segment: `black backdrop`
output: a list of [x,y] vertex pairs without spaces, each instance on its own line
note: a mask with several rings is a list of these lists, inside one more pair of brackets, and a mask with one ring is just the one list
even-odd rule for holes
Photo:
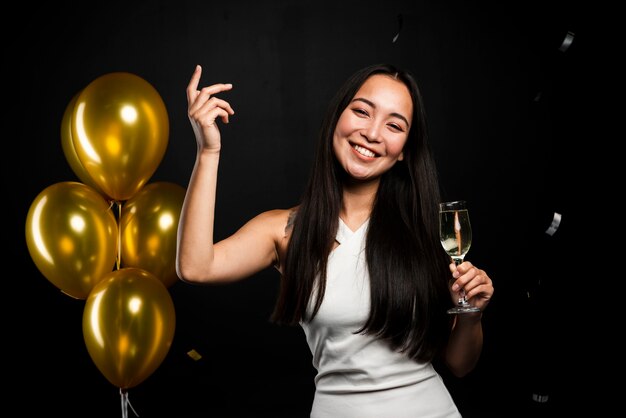
[[[60,120],[72,96],[97,77],[113,71],[127,71],[143,77],[161,93],[171,121],[167,153],[150,181],[171,181],[185,187],[195,158],[195,142],[186,114],[185,88],[196,63],[203,65],[202,83],[231,82],[235,88],[225,95],[237,112],[224,129],[216,221],[216,237],[226,236],[259,211],[295,205],[307,175],[313,143],[326,104],[341,82],[354,70],[371,63],[387,61],[412,70],[421,85],[429,121],[429,130],[446,198],[470,201],[475,237],[468,259],[489,271],[497,292],[484,317],[486,347],[476,370],[462,380],[441,371],[464,416],[540,415],[561,412],[583,392],[559,353],[568,345],[575,325],[558,319],[556,282],[568,274],[553,261],[573,246],[574,229],[583,220],[571,202],[579,177],[574,167],[582,151],[570,142],[581,133],[583,117],[579,86],[590,81],[580,65],[594,52],[588,37],[587,15],[570,5],[564,8],[528,2],[512,5],[480,1],[257,1],[160,1],[148,2],[73,2],[35,7],[17,5],[21,11],[5,16],[20,28],[3,36],[8,47],[6,86],[12,97],[4,125],[9,126],[3,155],[4,245],[8,250],[4,311],[6,354],[2,369],[17,407],[27,412],[42,407],[47,415],[109,417],[121,414],[119,392],[100,373],[87,353],[81,329],[84,301],[67,298],[42,276],[30,258],[24,238],[25,217],[33,200],[47,185],[77,179],[64,157],[60,140]],[[129,391],[130,401],[141,417],[306,417],[313,397],[311,358],[300,329],[278,327],[268,322],[278,284],[277,272],[267,271],[231,286],[198,287],[179,282],[169,289],[176,308],[176,334],[167,358],[149,378]],[[563,214],[562,226],[553,237],[545,234],[555,212]],[[185,354],[193,348],[204,356],[196,362]],[[544,405],[532,400],[533,393],[550,396]],[[574,40],[566,49],[568,31]]]

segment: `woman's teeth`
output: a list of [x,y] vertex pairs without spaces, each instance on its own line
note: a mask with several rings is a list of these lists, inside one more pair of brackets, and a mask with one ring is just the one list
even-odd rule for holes
[[359,153],[367,157],[375,157],[376,154],[369,150],[365,148],[358,145],[354,145],[353,148]]

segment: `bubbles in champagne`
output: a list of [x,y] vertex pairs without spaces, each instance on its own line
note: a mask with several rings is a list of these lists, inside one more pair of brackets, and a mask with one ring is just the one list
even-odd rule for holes
[[463,258],[468,251],[471,245],[471,241],[472,237],[468,211],[466,210],[451,210],[440,212],[440,239],[443,247],[450,256],[456,258]]

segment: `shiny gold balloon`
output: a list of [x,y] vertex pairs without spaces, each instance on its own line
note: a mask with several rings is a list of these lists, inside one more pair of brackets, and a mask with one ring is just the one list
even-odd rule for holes
[[168,182],[156,182],[147,185],[123,205],[119,226],[121,234],[121,265],[125,267],[136,267],[149,271],[162,281],[167,288],[173,285],[178,279],[175,268],[177,229],[181,210],[185,195],[185,189],[177,184]]
[[108,202],[96,191],[83,183],[75,182],[60,182],[47,187],[33,201],[28,211],[26,223],[26,241],[31,257],[42,274],[57,287],[74,298],[85,299],[95,285],[114,268],[117,255],[118,225]]
[[80,92],[75,104],[71,119],[72,140],[79,159],[88,174],[104,193],[113,200],[122,201],[129,199],[146,184],[162,160],[168,144],[169,128],[168,114],[162,98],[152,85],[137,75],[124,72],[116,72],[103,75],[93,81]]
[[167,289],[160,280],[147,271],[136,268],[123,268],[109,273],[102,281],[95,286],[86,301],[82,322],[84,339],[90,356],[102,374],[115,386],[126,389],[136,386],[152,374],[161,364],[168,352],[173,340],[176,320],[173,302]]
[[83,183],[93,188],[100,193],[103,193],[87,172],[79,159],[73,144],[71,125],[71,120],[75,105],[79,94],[77,93],[68,104],[65,110],[61,124],[61,143],[64,154],[72,170]]

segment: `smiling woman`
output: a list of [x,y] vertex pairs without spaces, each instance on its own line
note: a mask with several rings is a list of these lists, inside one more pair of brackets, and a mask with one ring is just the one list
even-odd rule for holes
[[471,304],[483,311],[494,292],[490,277],[467,261],[457,266],[448,259],[439,242],[438,225],[439,190],[435,167],[427,140],[424,115],[419,89],[412,75],[387,64],[365,67],[348,78],[330,104],[318,139],[313,170],[299,204],[289,209],[274,209],[257,215],[229,237],[214,243],[214,223],[218,165],[222,143],[217,119],[227,124],[235,113],[229,102],[218,96],[234,88],[231,84],[216,84],[200,88],[201,67],[196,67],[187,88],[188,114],[196,137],[197,155],[180,217],[177,253],[178,275],[188,283],[220,283],[241,280],[273,265],[281,274],[281,286],[272,318],[279,324],[300,325],[304,330],[317,372],[315,379],[316,390],[310,417],[459,417],[459,411],[431,362],[439,356],[456,376],[463,376],[474,368],[482,348],[481,313],[471,314],[450,320],[445,312],[456,298],[451,288],[463,287]]
[[[619,84],[612,71],[614,54],[601,53],[609,34],[597,28],[597,17],[609,17],[600,2],[559,3],[533,0],[524,2],[323,0],[294,2],[110,1],[95,8],[88,2],[15,2],[10,14],[26,37],[5,24],[5,88],[9,89],[3,147],[7,162],[3,166],[5,260],[12,266],[3,283],[5,296],[19,304],[3,303],[6,359],[16,364],[4,379],[12,383],[6,399],[22,399],[32,393],[49,411],[66,417],[119,417],[119,394],[92,363],[78,322],[85,303],[66,296],[37,269],[25,242],[24,222],[30,203],[49,185],[74,179],[95,187],[64,159],[61,138],[73,147],[72,123],[61,124],[69,101],[97,76],[119,70],[144,76],[159,91],[170,113],[170,142],[153,178],[186,186],[197,154],[183,92],[196,62],[203,66],[200,88],[219,82],[233,83],[233,90],[215,95],[229,102],[236,112],[227,126],[218,121],[222,137],[214,233],[215,243],[230,234],[255,214],[268,209],[296,206],[305,187],[309,166],[319,173],[314,182],[310,225],[326,228],[335,212],[331,205],[340,194],[328,172],[347,182],[329,147],[313,162],[314,138],[329,99],[353,69],[384,60],[411,70],[418,80],[428,115],[429,136],[444,200],[466,199],[471,203],[475,245],[466,259],[487,271],[498,289],[481,320],[486,339],[478,365],[468,376],[458,379],[434,362],[464,418],[505,417],[513,408],[525,416],[568,414],[571,405],[618,410],[602,385],[580,384],[582,370],[573,366],[560,354],[567,351],[587,359],[608,335],[581,326],[581,321],[563,321],[559,309],[563,282],[571,289],[586,289],[587,271],[607,263],[559,263],[554,251],[543,265],[545,241],[560,254],[577,254],[577,260],[595,260],[596,240],[581,240],[578,231],[596,232],[599,188],[586,188],[581,200],[581,185],[607,183],[603,172],[588,164],[610,156],[608,135],[598,135],[598,129],[606,125],[602,93]],[[272,267],[233,285],[193,287],[177,279],[170,289],[176,307],[177,327],[172,349],[155,374],[130,392],[133,406],[140,416],[309,418],[315,388],[309,348],[301,327],[279,327],[267,321],[276,301],[281,275]],[[358,233],[359,224],[384,239],[373,243],[399,259],[415,250],[384,241],[393,239],[397,219],[371,218],[365,225],[352,209],[349,229]],[[502,245],[502,226],[517,222],[513,247]],[[378,204],[392,201],[382,187],[407,184],[381,179]],[[545,233],[556,211],[565,219],[553,237]],[[379,213],[391,218],[413,207],[399,201],[394,212],[381,207]],[[536,412],[532,393],[549,394],[549,401],[539,405],[546,414]],[[408,163],[409,137],[403,157],[386,176]],[[604,310],[588,309],[585,317],[598,312],[598,325],[607,319]],[[409,136],[421,128],[421,118],[412,118]],[[381,288],[376,271],[369,271],[372,288]],[[199,361],[189,361],[190,348],[203,355]],[[356,88],[336,112],[341,113],[355,96]],[[310,253],[303,264],[317,262],[322,256]],[[510,252],[526,255],[512,266]],[[592,299],[607,306],[608,292]],[[395,305],[376,310],[378,316],[395,310]],[[582,148],[576,138],[595,138]],[[381,266],[388,261],[384,255],[373,262]],[[498,304],[498,295],[514,301]],[[149,261],[162,262],[160,251]],[[333,293],[329,279],[325,300]],[[40,226],[50,229],[62,227],[53,223]],[[62,382],[81,382],[70,387]]]
[[333,148],[338,162],[351,177],[360,181],[371,179],[377,182],[383,172],[388,170],[398,161],[403,159],[402,151],[408,135],[413,108],[410,92],[406,85],[389,75],[374,75],[366,81],[348,107],[342,113],[337,123],[333,139]]

